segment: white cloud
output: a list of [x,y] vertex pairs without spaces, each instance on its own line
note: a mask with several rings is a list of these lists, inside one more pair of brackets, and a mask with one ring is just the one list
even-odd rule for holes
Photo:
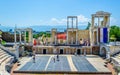
[[51,24],[59,24],[59,20],[55,18],[51,18],[50,23]]
[[[67,25],[67,18],[66,17],[64,18],[56,18],[54,17],[47,20],[48,21],[44,20],[34,21],[30,20],[31,23],[26,25],[27,27],[28,25],[33,26],[30,24],[39,25],[49,25],[53,26],[60,25]],[[78,24],[79,26],[83,26],[87,25],[88,22],[90,22],[90,19],[85,16],[81,14],[77,16],[78,18]],[[16,24],[18,25],[18,26],[23,24]],[[70,21],[70,20],[69,19],[69,21]],[[21,23],[22,23],[22,22],[21,21]],[[74,21],[74,23],[75,23],[75,22]],[[23,26],[24,26],[25,25],[23,25]]]
[[[55,18],[51,18],[47,23],[49,23],[46,25],[66,25],[67,23],[67,19],[64,18],[60,19]],[[78,18],[78,24],[81,25],[87,25],[87,23],[91,20],[83,15],[79,15],[77,16]]]
[[54,25],[59,25],[66,24],[67,20],[65,19],[63,19],[51,18],[50,22],[49,23],[49,24]]
[[[47,21],[45,21],[41,20],[40,23],[42,25],[53,25],[51,26],[60,25],[66,25],[67,23],[67,18],[57,19],[59,18],[52,18]],[[88,22],[91,22],[91,19],[86,17],[87,16],[85,16],[81,14],[77,16],[78,18],[78,25],[81,26],[85,26],[86,25],[87,27]],[[118,22],[116,18],[112,17],[110,19],[110,25],[118,25]]]
[[111,17],[110,20],[110,25],[117,25],[117,19],[113,17]]
[[83,15],[78,15],[78,23],[82,24],[80,23],[86,23],[90,21],[91,20]]

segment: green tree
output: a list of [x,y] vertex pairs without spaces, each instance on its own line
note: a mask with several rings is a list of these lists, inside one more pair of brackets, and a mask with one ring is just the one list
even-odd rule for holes
[[87,25],[86,30],[88,30],[90,28],[91,24],[92,23],[88,22],[88,27]]
[[2,35],[2,31],[0,31],[0,35]]
[[110,38],[114,38],[115,39],[116,37],[116,41],[120,41],[120,27],[115,25],[113,26],[111,26],[110,29]]
[[1,43],[3,45],[5,45],[6,43],[3,39]]
[[39,37],[38,34],[34,34],[33,37],[34,38],[38,39],[37,38]]

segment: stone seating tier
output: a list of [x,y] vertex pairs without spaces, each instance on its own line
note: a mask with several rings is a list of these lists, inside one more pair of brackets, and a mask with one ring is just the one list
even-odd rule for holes
[[12,57],[12,56],[8,54],[8,53],[1,49],[0,50],[0,64],[1,64],[7,59],[11,57]]

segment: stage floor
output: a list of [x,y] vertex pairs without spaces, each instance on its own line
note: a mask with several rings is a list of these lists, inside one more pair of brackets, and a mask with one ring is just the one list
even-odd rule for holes
[[[35,58],[35,63],[33,62],[33,58],[31,57],[26,57],[26,59],[24,59],[20,60],[20,64],[22,64],[14,71],[68,71],[73,72],[71,71],[76,72],[110,72],[106,66],[105,67],[105,62],[101,57],[94,55],[89,55],[85,56],[81,55],[80,56],[68,55],[59,55],[59,61],[57,61],[57,59],[56,55],[36,55]],[[55,63],[54,61],[53,57],[54,59],[55,57]]]

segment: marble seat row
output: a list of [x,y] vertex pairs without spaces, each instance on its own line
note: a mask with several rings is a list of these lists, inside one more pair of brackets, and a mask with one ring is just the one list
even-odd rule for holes
[[12,57],[12,56],[8,54],[8,53],[1,49],[0,50],[0,64],[1,64],[7,59],[11,57]]

